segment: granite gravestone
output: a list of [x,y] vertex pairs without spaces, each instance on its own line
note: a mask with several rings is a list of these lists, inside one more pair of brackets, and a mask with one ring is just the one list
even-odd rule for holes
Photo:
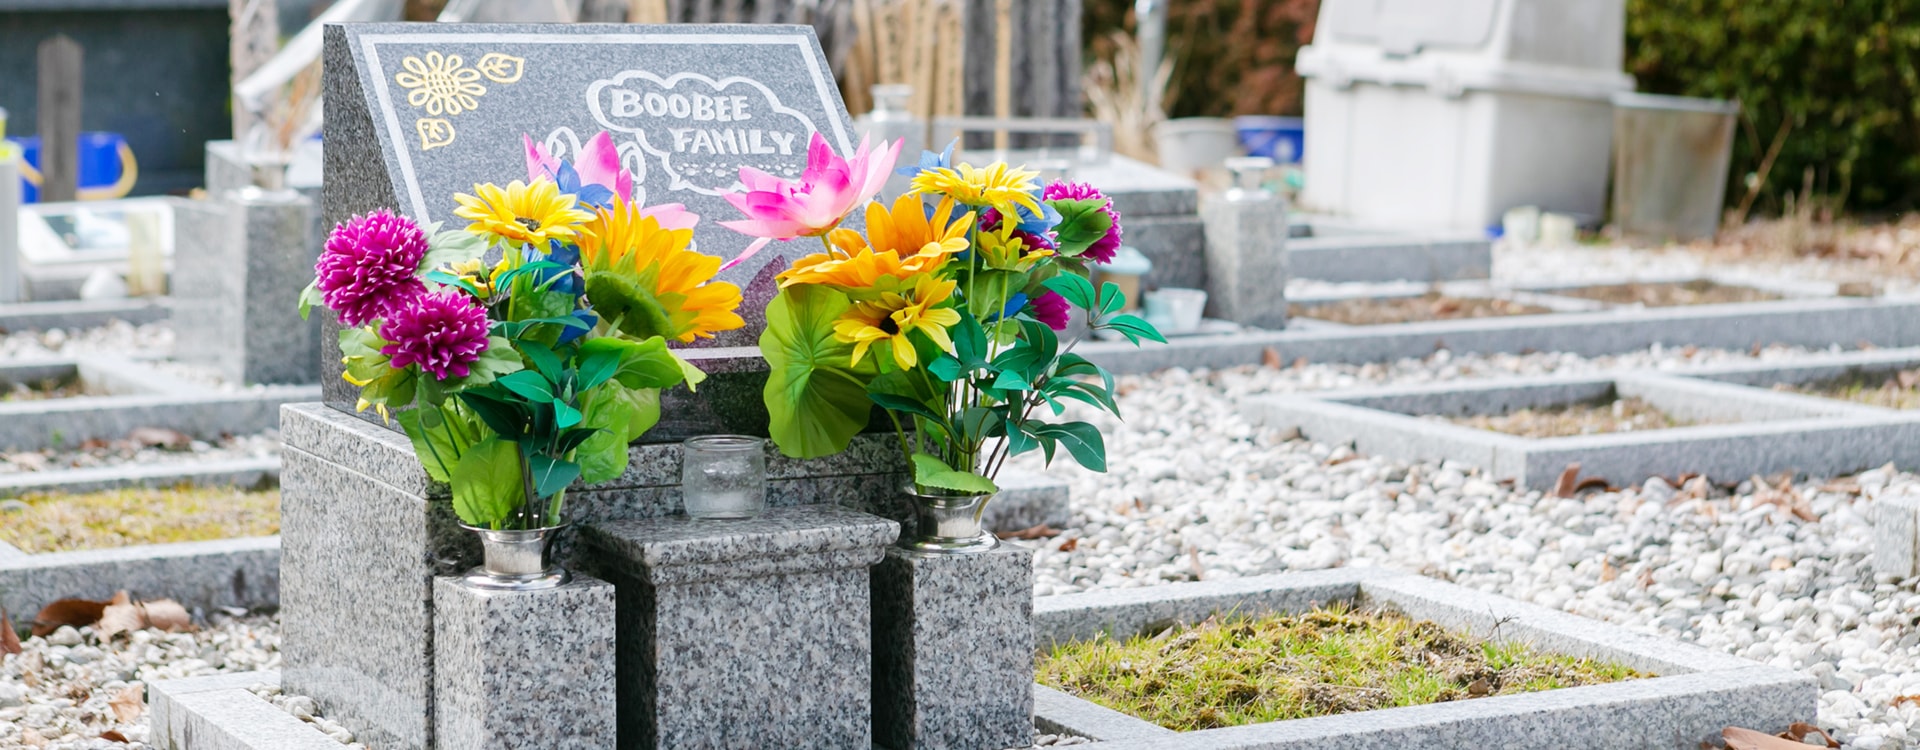
[[[859,143],[813,30],[805,26],[648,26],[630,25],[352,24],[327,29],[324,219],[327,226],[372,209],[389,208],[424,221],[464,222],[452,216],[457,192],[472,193],[476,182],[502,184],[527,177],[523,134],[567,160],[601,130],[613,134],[623,166],[634,174],[636,199],[645,204],[681,203],[702,217],[694,238],[700,251],[733,259],[753,240],[717,224],[741,216],[722,196],[737,186],[740,167],[753,167],[780,177],[797,177],[805,168],[808,142],[817,131],[839,152],[847,154]],[[689,356],[716,375],[764,370],[755,349],[777,273],[811,246],[777,242],[719,277],[743,287],[745,327],[693,345]],[[765,432],[756,376],[717,380],[712,397],[665,411],[669,418],[646,439],[669,440],[716,430]],[[328,404],[350,409],[357,394],[341,378],[335,326],[324,335],[323,377]]]

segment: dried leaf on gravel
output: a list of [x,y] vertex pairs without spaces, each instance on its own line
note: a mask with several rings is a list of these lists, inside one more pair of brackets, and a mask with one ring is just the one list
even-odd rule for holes
[[150,447],[155,447],[171,450],[186,450],[191,446],[192,438],[176,430],[156,427],[136,427],[129,434],[128,439],[137,444]]
[[115,730],[107,730],[98,737],[101,739],[115,742],[126,743],[130,743],[129,739],[119,732]]
[[121,723],[131,723],[136,721],[144,714],[146,707],[144,701],[143,688],[139,685],[129,685],[114,695],[109,702],[109,707]]
[[82,627],[91,625],[100,620],[102,614],[109,602],[69,598],[58,600],[43,607],[35,617],[31,631],[32,635],[45,637],[62,626]]
[[1577,461],[1568,464],[1559,477],[1552,495],[1557,498],[1571,498],[1577,489],[1579,473],[1581,466]]
[[1002,532],[997,534],[998,538],[1003,539],[1032,540],[1047,538],[1051,538],[1060,534],[1060,530],[1054,529],[1044,523],[1032,527],[1010,532]]
[[1790,726],[1789,730],[1778,735],[1771,735],[1755,730],[1729,726],[1723,730],[1722,736],[1729,750],[1805,750],[1809,745],[1803,741],[1808,737],[1816,734],[1825,741],[1824,747],[1837,748],[1841,745],[1817,727],[1806,723],[1796,722]]
[[1264,348],[1262,356],[1263,366],[1272,369],[1280,369],[1283,365],[1283,361],[1279,352],[1273,346]]
[[118,634],[142,629],[146,624],[138,606],[133,604],[117,604],[106,607],[95,625],[98,636],[102,639],[109,639]]
[[0,608],[0,661],[3,661],[5,656],[22,654],[23,648],[8,614],[4,608]]
[[147,622],[150,627],[172,632],[186,631],[191,625],[191,617],[183,606],[171,599],[161,599],[142,603],[143,611]]
[[1817,735],[1824,740],[1824,746],[1830,748],[1838,748],[1842,745],[1823,730],[1816,726],[1805,722],[1795,722],[1780,736],[1793,741],[1804,742],[1810,736]]

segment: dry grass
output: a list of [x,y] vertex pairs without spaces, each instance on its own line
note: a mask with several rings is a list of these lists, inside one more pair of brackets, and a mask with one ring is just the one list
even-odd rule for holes
[[279,490],[255,491],[224,487],[183,487],[163,489],[134,488],[87,494],[45,494],[24,496],[25,509],[0,511],[0,540],[31,553],[272,535],[279,531]]
[[1424,321],[1511,316],[1548,313],[1548,308],[1501,299],[1483,298],[1457,298],[1432,292],[1418,297],[1353,299],[1323,304],[1307,305],[1289,305],[1289,315],[1349,325],[1376,325]]
[[1502,415],[1481,415],[1447,418],[1451,422],[1465,426],[1531,438],[1549,438],[1675,428],[1699,423],[1677,418],[1638,398],[1630,397],[1607,401],[1584,403],[1537,409],[1523,409]]
[[1830,381],[1804,385],[1782,384],[1774,386],[1776,390],[1792,391],[1893,409],[1920,409],[1920,369],[1886,373],[1861,373]]
[[47,379],[31,382],[15,382],[0,384],[0,402],[36,401],[67,398],[90,395],[84,383],[75,376],[57,379]]
[[1704,279],[1678,283],[1632,283],[1553,290],[1555,294],[1596,300],[1621,305],[1638,304],[1650,307],[1663,307],[1767,301],[1781,299],[1776,294],[1746,287],[1723,285]]
[[1178,731],[1194,730],[1548,690],[1644,677],[1622,665],[1537,652],[1524,644],[1489,642],[1390,612],[1335,607],[1294,616],[1213,619],[1196,626],[1121,642],[1103,638],[1062,647],[1041,658],[1037,669],[1038,681],[1108,707]]
[[1823,259],[1858,264],[1860,281],[1882,276],[1920,279],[1920,214],[1910,214],[1899,221],[1890,223],[1862,223],[1852,220],[1822,221],[1809,217],[1797,216],[1753,222],[1725,230],[1713,241],[1699,241],[1688,246],[1688,250],[1717,260],[1783,262],[1804,259]]

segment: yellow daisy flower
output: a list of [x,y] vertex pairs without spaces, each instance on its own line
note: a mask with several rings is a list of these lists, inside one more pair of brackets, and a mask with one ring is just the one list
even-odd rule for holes
[[509,240],[532,244],[544,252],[549,239],[573,239],[579,225],[593,218],[593,214],[577,207],[574,195],[561,193],[553,181],[543,178],[530,185],[516,180],[503,189],[495,184],[475,184],[475,195],[457,194],[453,197],[460,205],[454,214],[472,221],[466,231],[481,235],[492,235]]
[[1029,270],[1042,259],[1056,254],[1052,249],[1040,247],[1029,247],[1025,239],[1015,233],[1015,229],[1010,223],[997,232],[980,232],[979,239],[980,258],[986,268],[1022,272]]
[[910,370],[918,364],[918,355],[908,335],[918,329],[944,351],[952,352],[954,347],[946,329],[960,321],[960,314],[953,309],[933,307],[947,300],[955,289],[956,282],[922,274],[908,294],[886,293],[876,300],[859,302],[836,322],[834,329],[836,341],[856,344],[850,363],[856,366],[874,343],[888,343],[895,363],[901,370]]
[[900,291],[910,277],[939,269],[949,257],[968,248],[967,235],[973,224],[973,215],[969,212],[954,220],[955,201],[945,198],[929,218],[918,195],[908,194],[896,200],[891,210],[877,202],[869,205],[866,216],[868,233],[864,237],[853,230],[837,229],[828,234],[828,241],[840,252],[812,254],[801,259],[777,277],[783,288],[799,284],[824,284],[860,299],[871,298],[883,293]]
[[1040,173],[1010,166],[1003,162],[997,162],[981,169],[965,163],[953,167],[942,167],[923,170],[912,179],[911,187],[915,192],[945,195],[969,206],[991,206],[1006,216],[1018,217],[1017,207],[1023,207],[1036,214],[1040,213],[1038,201],[1033,194],[1040,188],[1035,180]]
[[490,269],[479,259],[475,258],[443,266],[441,270],[466,281],[475,287],[483,299],[492,297],[495,291],[494,281],[509,270],[509,262],[504,259]]
[[[643,216],[638,206],[617,198],[609,209],[597,209],[592,219],[580,228],[581,266],[588,276],[588,294],[597,307],[624,309],[628,315],[644,315],[657,334],[683,342],[712,337],[716,332],[744,327],[744,320],[734,312],[743,299],[738,285],[712,280],[723,260],[691,250],[692,229],[665,229],[655,217]],[[637,296],[607,291],[630,287],[643,293]],[[624,283],[607,283],[608,276],[621,279]]]

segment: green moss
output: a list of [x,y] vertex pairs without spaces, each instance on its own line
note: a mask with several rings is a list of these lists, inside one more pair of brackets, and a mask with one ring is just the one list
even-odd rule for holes
[[0,540],[31,553],[272,535],[279,532],[279,490],[255,491],[226,487],[180,487],[170,488],[133,488],[83,494],[36,494],[24,496],[25,510],[0,511]]
[[1195,626],[1120,642],[1105,638],[1063,646],[1041,658],[1037,671],[1041,683],[1174,730],[1187,731],[1621,681],[1645,676],[1622,665],[1537,652],[1521,643],[1483,641],[1392,612],[1333,607],[1296,615],[1214,618]]

